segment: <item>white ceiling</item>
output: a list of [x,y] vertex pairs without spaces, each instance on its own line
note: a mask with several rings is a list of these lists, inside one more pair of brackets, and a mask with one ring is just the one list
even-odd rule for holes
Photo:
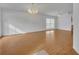
[[[68,13],[72,13],[73,9],[73,4],[71,3],[37,3],[36,5],[39,11],[40,12],[46,14],[52,15],[55,14],[53,15],[57,14]],[[29,8],[31,7],[31,3],[0,3],[0,8],[4,8],[8,9],[21,11],[25,11]]]

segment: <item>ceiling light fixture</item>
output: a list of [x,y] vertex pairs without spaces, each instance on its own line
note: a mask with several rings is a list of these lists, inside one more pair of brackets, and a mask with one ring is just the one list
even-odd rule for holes
[[37,14],[38,12],[38,10],[35,4],[33,2],[31,8],[30,7],[27,11],[29,12],[27,13],[33,14]]

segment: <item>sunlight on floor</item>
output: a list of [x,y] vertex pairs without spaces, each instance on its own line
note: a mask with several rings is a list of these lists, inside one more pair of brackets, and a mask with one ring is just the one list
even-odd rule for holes
[[48,54],[45,50],[41,50],[37,52],[32,55],[48,55]]
[[46,31],[46,37],[47,41],[49,39],[54,39],[54,35],[55,35],[53,30],[49,31]]

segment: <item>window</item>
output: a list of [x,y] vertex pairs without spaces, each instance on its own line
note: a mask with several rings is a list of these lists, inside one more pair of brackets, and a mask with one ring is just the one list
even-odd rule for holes
[[55,22],[54,18],[47,18],[46,21],[46,29],[53,29],[55,26]]

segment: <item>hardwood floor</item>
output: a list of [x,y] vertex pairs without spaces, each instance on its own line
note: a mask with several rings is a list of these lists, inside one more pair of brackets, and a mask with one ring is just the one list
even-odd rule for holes
[[[45,48],[44,49],[50,54],[56,55],[56,54],[58,55],[67,54],[65,55],[70,54],[78,54],[73,50],[72,46],[73,48],[73,40],[71,34],[71,32],[70,31],[58,30],[53,30],[55,31],[51,30],[53,31],[47,31],[46,34],[47,32],[46,37],[46,41]],[[49,36],[50,36],[50,37],[49,38]],[[73,53],[73,51],[74,51],[74,52]]]
[[35,32],[23,34],[17,35],[13,35],[4,37],[0,39],[0,54],[3,55],[27,55],[32,54],[39,51],[43,49],[44,50],[50,55],[77,55],[77,54],[73,48],[72,49],[73,43],[73,41],[72,36],[70,31],[58,30],[51,30],[49,31],[45,31]]

